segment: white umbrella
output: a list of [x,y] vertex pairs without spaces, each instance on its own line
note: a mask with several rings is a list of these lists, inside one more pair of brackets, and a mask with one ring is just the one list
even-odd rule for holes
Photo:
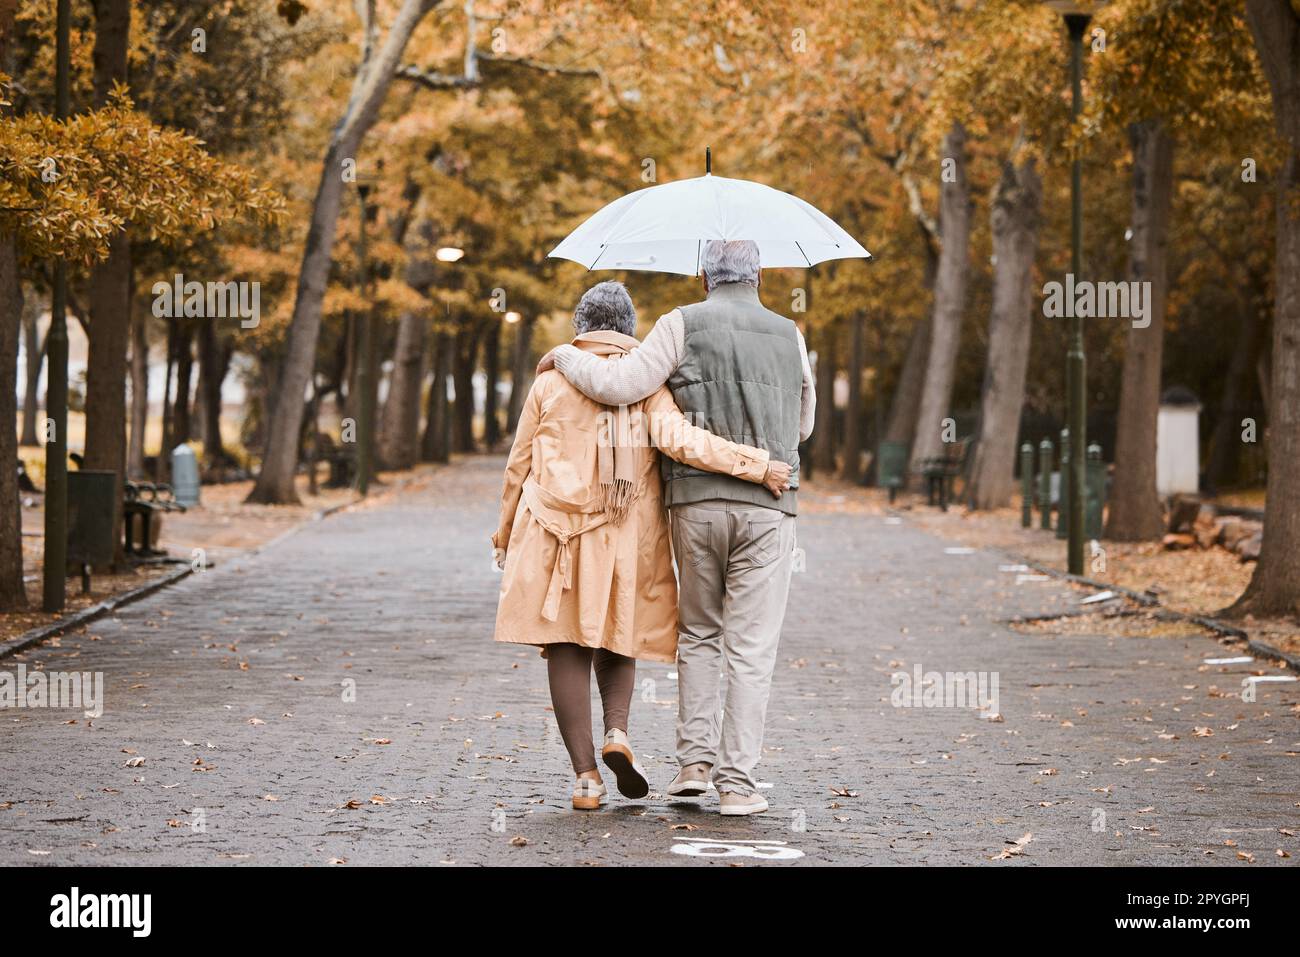
[[834,221],[803,199],[756,182],[708,175],[650,187],[626,195],[605,206],[568,235],[549,255],[578,262],[590,269],[620,269],[698,275],[703,244],[710,240],[756,240],[762,268],[808,267],[827,260],[847,258],[871,259],[871,254]]

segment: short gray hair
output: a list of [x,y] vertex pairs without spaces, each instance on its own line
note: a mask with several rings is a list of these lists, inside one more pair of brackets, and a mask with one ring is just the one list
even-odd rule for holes
[[710,288],[727,283],[746,283],[753,286],[759,285],[760,259],[757,243],[751,240],[712,240],[705,244],[702,257],[702,270]]
[[635,334],[636,324],[636,312],[631,297],[621,282],[611,280],[599,283],[588,290],[582,296],[573,314],[573,326],[577,334],[605,330],[618,332],[630,336]]

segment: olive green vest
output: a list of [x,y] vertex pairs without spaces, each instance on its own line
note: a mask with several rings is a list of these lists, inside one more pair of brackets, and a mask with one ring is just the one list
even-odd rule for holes
[[772,457],[792,465],[791,488],[778,500],[762,486],[730,476],[702,471],[661,456],[667,506],[721,499],[774,508],[792,515],[797,513],[798,451],[803,369],[795,323],[763,307],[755,287],[742,283],[729,283],[711,289],[705,302],[679,307],[684,321],[683,357],[667,382],[679,407],[693,424],[736,442],[766,449]]

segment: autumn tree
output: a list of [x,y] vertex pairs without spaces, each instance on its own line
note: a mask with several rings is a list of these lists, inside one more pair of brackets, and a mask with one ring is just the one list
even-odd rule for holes
[[1237,10],[1213,0],[1191,4],[1169,0],[1132,0],[1106,13],[1105,24],[1110,28],[1105,54],[1098,57],[1098,109],[1105,120],[1125,128],[1132,154],[1130,235],[1127,280],[1147,288],[1145,318],[1128,324],[1113,458],[1122,466],[1116,470],[1106,530],[1107,537],[1120,540],[1141,540],[1159,537],[1165,528],[1156,485],[1156,443],[1169,284],[1170,226],[1174,197],[1176,144],[1187,150],[1241,132],[1250,117],[1250,99],[1242,94],[1256,83],[1248,35]]
[[1300,510],[1300,408],[1300,10],[1286,0],[1247,0],[1246,13],[1262,67],[1271,89],[1277,133],[1285,151],[1276,181],[1276,222],[1275,300],[1273,324],[1272,393],[1270,397],[1269,464],[1264,537],[1259,560],[1247,590],[1233,607],[1235,613],[1300,614]]

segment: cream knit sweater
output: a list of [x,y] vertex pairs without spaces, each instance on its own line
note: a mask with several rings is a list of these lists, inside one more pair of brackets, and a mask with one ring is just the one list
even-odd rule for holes
[[[555,367],[581,392],[598,402],[608,405],[630,405],[648,397],[664,384],[681,362],[684,346],[684,322],[680,311],[675,309],[660,318],[640,346],[617,362],[609,362],[570,345],[562,345],[552,351]],[[803,374],[800,417],[800,442],[805,441],[813,432],[816,400],[814,383],[804,337],[797,332]]]

